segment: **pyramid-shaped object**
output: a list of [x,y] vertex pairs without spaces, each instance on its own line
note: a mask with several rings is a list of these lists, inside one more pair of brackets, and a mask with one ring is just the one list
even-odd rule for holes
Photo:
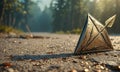
[[[113,50],[113,47],[111,43],[110,39],[108,35],[108,33],[105,28],[109,25],[106,24],[105,26],[103,25],[93,17],[89,14],[88,14],[85,25],[84,26],[80,37],[77,45],[74,52],[75,54],[79,54],[86,53],[95,52],[106,51]],[[112,19],[111,20],[112,22]]]

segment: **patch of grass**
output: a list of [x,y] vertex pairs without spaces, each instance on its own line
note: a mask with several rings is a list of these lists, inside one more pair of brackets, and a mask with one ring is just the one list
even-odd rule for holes
[[80,34],[81,33],[81,29],[77,28],[78,29],[74,29],[70,31],[69,30],[67,31],[58,31],[55,33],[60,34]]
[[23,31],[18,29],[15,29],[15,28],[3,25],[0,25],[0,32],[3,33],[8,33],[13,32],[17,34],[23,33]]
[[65,34],[65,32],[63,31],[58,31],[55,33],[60,34]]
[[70,32],[72,33],[75,34],[80,34],[81,33],[81,29],[77,28],[78,29],[74,29]]

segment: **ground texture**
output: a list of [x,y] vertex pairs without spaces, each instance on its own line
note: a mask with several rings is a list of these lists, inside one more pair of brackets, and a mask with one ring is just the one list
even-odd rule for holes
[[1,33],[0,42],[0,72],[120,72],[120,36],[110,36],[114,49],[114,51],[105,52],[88,54],[82,55],[74,55],[73,53],[76,45],[79,38],[79,35],[73,35],[69,34],[69,35],[62,34],[58,34],[40,33],[36,33],[32,35],[34,35],[37,36],[33,38],[21,36],[22,37],[16,37],[13,33],[13,36],[3,35]]

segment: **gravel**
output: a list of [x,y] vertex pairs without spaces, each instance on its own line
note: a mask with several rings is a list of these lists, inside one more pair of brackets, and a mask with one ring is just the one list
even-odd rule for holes
[[33,35],[37,36],[37,38],[33,38],[11,37],[1,37],[0,40],[0,72],[119,72],[120,70],[120,36],[110,36],[112,43],[114,47],[114,51],[106,52],[96,53],[81,55],[74,55],[73,53],[76,45],[79,38],[79,35],[65,34],[59,34],[41,33],[34,33]]

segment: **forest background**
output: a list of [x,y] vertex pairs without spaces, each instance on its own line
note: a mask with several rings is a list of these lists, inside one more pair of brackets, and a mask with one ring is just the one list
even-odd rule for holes
[[89,13],[103,24],[105,24],[105,22],[107,19],[115,14],[116,14],[116,19],[114,24],[112,28],[108,28],[109,33],[114,34],[119,34],[120,32],[120,8],[120,0],[0,0],[0,31],[2,31],[1,28],[4,24],[4,26],[9,26],[18,29],[20,29],[26,32],[30,31],[33,32],[47,32],[54,33],[52,32],[63,33],[72,33],[76,34],[80,33],[83,26],[85,22],[87,14]]

